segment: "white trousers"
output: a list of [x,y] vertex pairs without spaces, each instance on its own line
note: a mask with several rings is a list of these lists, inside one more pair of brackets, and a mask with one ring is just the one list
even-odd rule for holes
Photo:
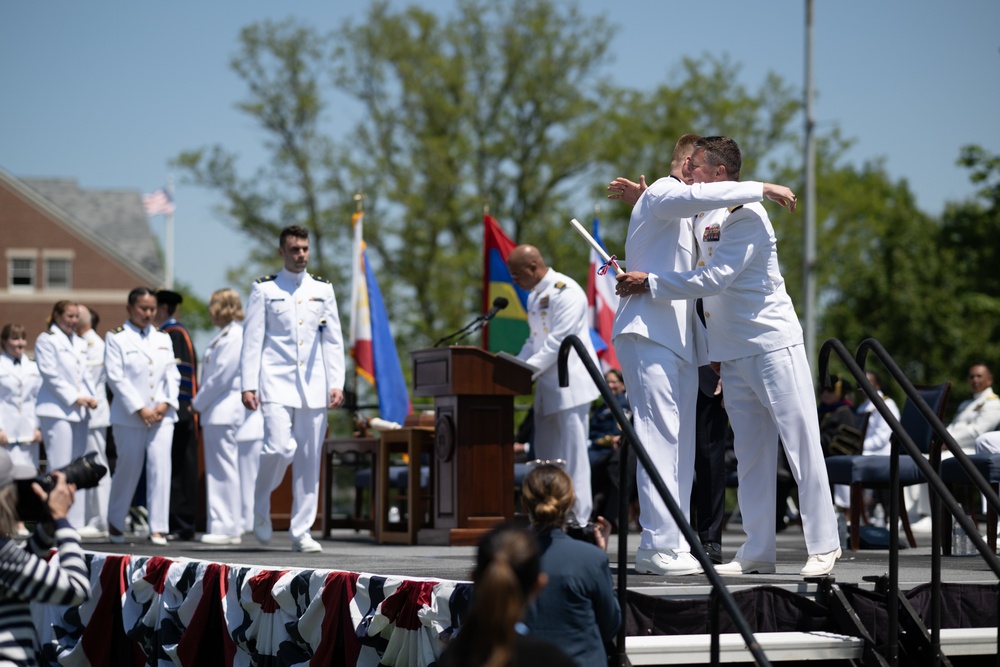
[[112,527],[122,531],[145,462],[150,533],[168,534],[169,530],[169,505],[172,462],[171,455],[174,422],[164,420],[152,426],[126,426],[113,424],[113,432],[118,455],[115,473],[112,479],[108,513],[108,524]]
[[37,442],[17,442],[15,443],[10,443],[8,449],[9,454],[13,463],[33,466],[37,472],[40,460],[39,446]]
[[[61,469],[77,458],[84,454],[87,446],[88,424],[87,420],[74,422],[63,419],[48,417],[40,417],[39,420],[46,452],[47,471],[51,472]],[[85,516],[85,503],[75,501],[67,513],[67,518],[73,527],[80,527],[84,524]]]
[[207,531],[212,534],[232,536],[240,536],[242,532],[242,493],[240,473],[238,463],[238,446],[235,436],[238,425],[222,425],[206,424],[202,425],[207,498]]
[[103,531],[107,531],[107,521],[111,484],[111,477],[108,459],[106,453],[107,427],[88,429],[86,453],[96,452],[95,462],[108,468],[109,472],[104,475],[96,487],[86,490],[84,503],[85,511],[85,523],[95,529]]
[[292,513],[289,531],[290,537],[296,541],[309,534],[316,517],[318,504],[318,491],[322,451],[322,441],[326,429],[327,409],[293,408],[273,403],[262,403],[261,408],[264,416],[265,436],[260,456],[259,473],[256,480],[255,503],[255,515],[260,518],[270,520],[270,495],[280,484],[289,465],[292,465]]
[[240,516],[241,520],[241,528],[243,532],[252,532],[254,523],[254,501],[256,481],[258,475],[260,456],[263,445],[263,439],[237,440],[238,450],[238,462],[240,482],[241,506]]
[[572,515],[580,525],[587,525],[593,508],[592,497],[590,461],[588,456],[589,404],[574,407],[539,416],[536,409],[534,424],[534,432],[532,447],[538,459],[547,460],[562,459],[566,461],[565,469],[571,478],[576,498],[572,511]]
[[[614,339],[615,349],[622,368],[626,390],[633,415],[634,429],[670,493],[681,509],[688,523],[690,519],[690,500],[693,487],[698,379],[696,365],[683,360],[671,350],[645,337],[633,334],[621,334]],[[690,547],[654,486],[641,461],[637,466],[636,479],[640,509],[639,521],[642,528],[639,547],[643,549],[690,551]]]
[[737,552],[737,558],[769,562],[776,562],[775,512],[778,439],[784,444],[787,460],[798,489],[800,512],[808,554],[828,553],[839,547],[839,536],[826,467],[821,445],[815,394],[804,346],[796,346],[721,363],[721,371],[726,407],[735,436],[734,445],[739,480],[738,497],[747,539]]

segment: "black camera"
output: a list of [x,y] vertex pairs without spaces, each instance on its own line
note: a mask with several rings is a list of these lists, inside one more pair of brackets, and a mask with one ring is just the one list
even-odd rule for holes
[[[45,473],[31,479],[20,480],[16,482],[18,495],[17,514],[21,521],[47,521],[50,517],[47,506],[43,500],[37,496],[32,488],[32,483],[37,482],[47,493],[55,487],[55,479],[52,473]],[[59,471],[65,475],[68,484],[75,484],[78,489],[86,489],[95,487],[107,472],[107,468],[96,461],[97,452],[92,452],[74,460]]]
[[565,530],[566,534],[575,539],[593,544],[597,543],[595,534],[598,529],[594,522],[589,522],[585,525],[581,525],[575,521],[571,521],[566,526]]

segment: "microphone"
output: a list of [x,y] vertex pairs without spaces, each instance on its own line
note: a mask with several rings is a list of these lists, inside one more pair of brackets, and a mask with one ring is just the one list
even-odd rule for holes
[[493,318],[499,311],[504,309],[508,306],[509,302],[505,297],[497,297],[493,302],[492,307],[486,314],[483,319],[483,322],[487,322]]
[[455,342],[484,327],[499,311],[507,307],[509,301],[504,297],[498,297],[494,299],[491,309],[485,314],[477,316],[474,320],[464,327],[456,332],[440,339],[436,342],[433,347],[437,347],[446,341],[456,337],[460,336]]

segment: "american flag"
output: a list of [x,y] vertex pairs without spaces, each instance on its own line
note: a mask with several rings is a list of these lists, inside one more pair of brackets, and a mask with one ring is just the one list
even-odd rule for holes
[[175,212],[175,207],[172,196],[164,187],[149,194],[143,195],[143,203],[145,211],[148,216],[165,215],[171,215]]

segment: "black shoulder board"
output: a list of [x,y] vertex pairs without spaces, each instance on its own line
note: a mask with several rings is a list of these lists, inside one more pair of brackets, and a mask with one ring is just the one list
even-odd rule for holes
[[731,207],[728,209],[730,213],[734,212],[737,210],[741,209],[743,206],[744,205],[739,205]]
[[50,335],[55,335],[53,330],[49,329],[44,332]]
[[327,283],[328,284],[332,284],[331,281],[324,278],[320,276],[313,274],[308,274],[315,280],[321,282]]
[[274,275],[269,275],[258,278],[255,282],[260,283],[272,281],[276,279],[276,274]]
[[118,326],[117,328],[113,329],[111,333],[119,333],[123,331],[124,331],[124,326]]

